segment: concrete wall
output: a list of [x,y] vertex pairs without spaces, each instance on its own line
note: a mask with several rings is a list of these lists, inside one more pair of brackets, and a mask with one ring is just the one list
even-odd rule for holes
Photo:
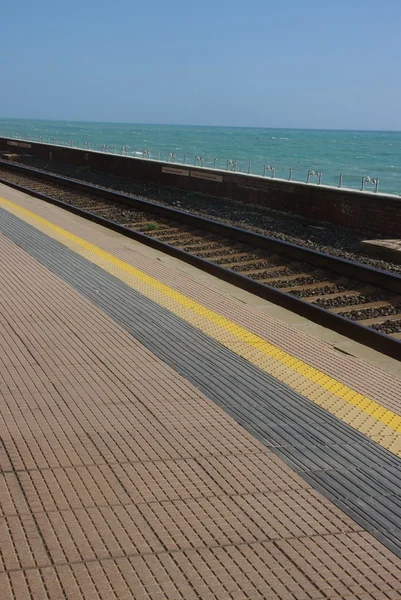
[[246,203],[259,204],[305,217],[314,220],[319,220],[341,225],[374,231],[392,237],[401,237],[401,199],[384,194],[376,194],[273,179],[216,170],[212,170],[155,161],[101,153],[37,143],[19,142],[0,137],[0,151],[6,150],[16,153],[24,153],[59,162],[67,163],[121,176],[126,176],[142,182],[149,182],[236,200]]

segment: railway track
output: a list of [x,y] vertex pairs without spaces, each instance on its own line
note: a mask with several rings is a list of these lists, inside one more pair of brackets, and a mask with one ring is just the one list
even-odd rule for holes
[[299,313],[312,320],[396,358],[401,359],[401,276],[234,227],[134,197],[16,164],[0,160],[0,181],[65,208],[187,261],[244,289]]

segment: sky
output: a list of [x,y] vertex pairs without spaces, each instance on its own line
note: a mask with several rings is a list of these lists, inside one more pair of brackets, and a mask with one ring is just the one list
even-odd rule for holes
[[52,0],[20,0],[1,4],[0,117],[146,123],[308,128],[401,130],[401,0],[248,0],[106,0],[71,0],[63,2]]

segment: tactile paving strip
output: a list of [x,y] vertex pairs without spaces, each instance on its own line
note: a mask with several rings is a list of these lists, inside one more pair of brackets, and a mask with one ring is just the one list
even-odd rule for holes
[[[303,489],[296,515],[305,524],[322,513],[314,509],[311,488],[196,390],[156,358],[104,314],[0,234],[0,278],[7,283],[0,290],[2,325],[8,323],[8,351],[25,348],[26,352],[7,356],[0,373],[7,375],[0,385],[1,396],[10,411],[2,433],[5,446],[24,451],[22,463],[19,453],[10,452],[4,466],[7,489],[0,492],[12,539],[3,535],[0,542],[0,563],[10,567],[1,579],[2,600],[76,598],[118,600],[136,598],[216,598],[324,599],[327,584],[307,579],[276,545],[262,542],[207,546],[207,537],[197,542],[196,532],[205,524],[197,516],[196,498],[219,498],[220,506],[235,501],[236,521],[229,530],[229,514],[223,517],[224,531],[233,536],[249,518],[236,500],[238,495],[268,495],[272,504],[280,503],[281,509],[264,520],[291,544],[292,540],[279,523],[294,518],[289,503],[279,502],[286,490]],[[178,495],[182,482],[188,490],[188,480],[193,483],[189,519],[178,519],[170,534],[185,550],[147,552],[138,555],[138,527],[149,538],[149,524],[127,518],[111,524],[111,530],[95,517],[100,513],[126,515],[125,508],[136,504],[144,515],[162,515],[158,502],[170,514],[175,489]],[[182,439],[180,428],[185,426],[192,445],[187,449],[195,458],[171,460],[148,460],[150,438],[140,440],[143,451],[136,462],[123,462],[123,456],[135,442],[131,434],[137,421],[142,422],[146,409],[152,416],[150,420],[166,424],[171,444],[176,436]],[[330,515],[322,534],[330,547],[348,552],[348,537],[331,537],[329,528],[354,532],[356,526],[331,504],[323,502]],[[104,430],[104,416],[109,424],[97,453],[85,454],[80,451],[96,430]],[[390,553],[380,546],[372,558],[374,568],[395,569]],[[87,557],[96,550],[107,558],[65,562],[66,557],[76,557],[76,541]],[[207,526],[211,533],[222,528],[219,522],[220,510],[208,510]],[[35,432],[37,442],[46,443],[47,452],[40,455],[40,466],[34,467],[38,451],[29,432]],[[133,490],[141,488],[142,478],[153,495],[141,498]],[[56,350],[64,360],[63,371],[51,367]],[[52,467],[48,464],[69,464],[68,459],[77,464],[88,463],[88,467]],[[160,498],[160,486],[169,480],[169,498]],[[79,411],[82,407],[89,416],[82,431]],[[254,474],[254,487],[243,490],[249,480],[248,472]],[[353,538],[359,553],[366,538]],[[398,589],[392,581],[379,589]],[[92,542],[101,534],[101,541],[95,549]],[[54,384],[52,395],[42,393]],[[199,505],[199,514],[203,517],[206,507]],[[109,445],[118,433],[117,446]],[[264,507],[259,500],[255,514]],[[366,560],[371,556],[363,549],[362,555]],[[58,422],[57,439],[52,437]],[[68,447],[68,455],[58,450]],[[176,537],[180,529],[187,535]],[[89,413],[88,408],[104,410]],[[156,535],[161,542],[165,532]],[[366,584],[369,578],[359,573]],[[111,422],[111,415],[121,418]],[[182,398],[175,394],[181,388]]]
[[[338,353],[334,356],[325,348],[321,350],[325,368],[320,370],[309,363],[315,363],[320,351],[316,348],[300,359],[290,352],[283,351],[263,338],[221,314],[225,309],[224,305],[219,309],[210,310],[203,304],[163,283],[164,273],[157,269],[160,280],[123,261],[109,252],[92,244],[86,240],[13,203],[0,198],[7,209],[35,227],[126,283],[131,287],[179,317],[276,378],[341,419],[401,457],[401,430],[400,399],[401,389],[396,379],[383,377],[383,373],[376,370],[375,377],[379,386],[367,383],[368,374],[361,364],[354,365],[358,373],[351,378],[356,388],[345,385],[340,380],[353,372],[352,364],[339,370]],[[355,390],[368,387],[375,398],[379,397],[379,402]],[[75,227],[82,228],[82,220],[77,218],[74,222]],[[191,292],[198,297],[199,286],[194,286]],[[106,248],[114,245],[106,235]],[[282,331],[283,342],[290,332]],[[328,375],[333,369],[337,374],[334,378]],[[87,228],[85,232],[93,235],[92,230]],[[150,271],[155,271],[154,264],[154,260]],[[383,397],[383,388],[387,393]],[[51,217],[57,219],[58,214]]]
[[[394,480],[394,473],[399,472],[401,462],[397,457],[277,380],[126,285],[121,281],[15,217],[4,212],[0,227],[7,236],[98,306],[145,346],[193,383],[263,442],[269,445],[276,454],[284,458],[306,479],[332,499],[343,510],[395,552],[401,556],[401,519],[397,499],[401,494],[401,484]],[[234,527],[234,532],[223,529],[217,534],[240,542],[242,529]],[[71,515],[71,522],[59,524],[64,532],[80,531],[75,516]],[[174,523],[174,508],[171,513],[160,513],[161,526],[168,532],[168,523]],[[302,490],[285,494],[287,499],[295,493],[297,498],[291,506],[294,511],[301,502]],[[166,534],[164,545],[172,544],[179,551],[180,543]],[[180,510],[175,514],[185,513],[185,500],[181,500]],[[142,543],[151,546],[153,538],[150,534]],[[268,505],[266,515],[281,508]],[[207,539],[209,534],[203,529],[198,540]],[[353,482],[352,486],[344,486],[344,476]],[[246,539],[250,543],[258,541],[258,537]],[[83,508],[82,518],[90,518]],[[251,511],[253,507],[247,506],[245,511]],[[262,502],[257,512],[264,509]],[[207,519],[205,512],[200,521]],[[297,535],[303,535],[300,527]]]

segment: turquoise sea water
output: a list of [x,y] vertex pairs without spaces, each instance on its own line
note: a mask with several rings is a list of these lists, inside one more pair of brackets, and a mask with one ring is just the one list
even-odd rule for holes
[[[227,160],[237,161],[236,170],[247,172],[251,162],[251,173],[263,175],[265,165],[276,166],[275,176],[287,179],[291,167],[293,180],[306,181],[308,170],[322,171],[322,183],[329,185],[339,185],[339,174],[343,174],[343,186],[360,189],[363,176],[380,178],[379,191],[401,195],[401,132],[309,130],[227,127],[216,127],[75,122],[5,119],[0,119],[0,135],[39,139],[53,143],[55,137],[58,143],[77,145],[82,148],[88,143],[92,149],[121,153],[123,146],[130,155],[144,156],[143,151],[149,151],[151,158],[166,160],[171,153],[170,159],[181,163],[185,160],[186,164],[194,164],[196,156],[204,158],[204,166],[213,166],[216,158],[216,168],[227,169]],[[366,184],[365,189],[373,190],[372,185]],[[311,181],[316,182],[317,178],[312,176]]]

